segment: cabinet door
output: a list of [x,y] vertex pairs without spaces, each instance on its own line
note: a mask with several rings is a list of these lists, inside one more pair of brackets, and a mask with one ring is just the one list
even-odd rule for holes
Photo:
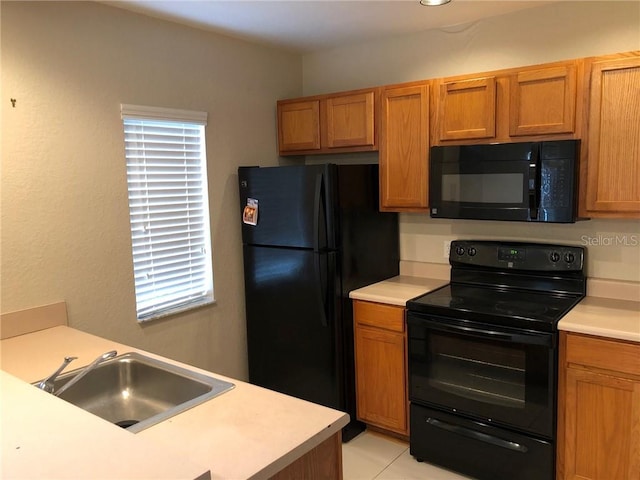
[[383,330],[356,326],[355,338],[357,406],[358,418],[363,421],[401,434],[407,435],[407,390],[404,364],[405,354],[405,340],[403,334]]
[[565,435],[565,471],[564,480],[603,480],[640,478],[640,382],[596,373],[583,369],[569,367],[566,372]]
[[328,148],[360,146],[375,146],[374,111],[374,92],[334,97],[326,99],[326,117],[327,125],[326,140]]
[[278,113],[278,132],[279,152],[285,152],[304,150],[311,150],[320,149],[320,137],[319,104],[318,100],[308,101],[285,103],[278,103],[277,107]]
[[509,131],[511,136],[521,136],[545,134],[570,133],[574,132],[575,128],[576,96],[576,65],[572,63],[562,66],[521,72],[510,77],[510,100]]
[[440,89],[438,105],[439,137],[440,141],[495,138],[496,110],[496,77],[487,77],[467,80],[447,82],[440,85]]
[[640,217],[640,57],[631,57],[592,63],[591,76],[587,145],[586,180],[586,209],[589,216],[599,216]]
[[382,109],[380,151],[379,161],[380,165],[380,209],[387,211],[424,211],[428,206],[428,193],[429,117],[428,84],[385,89],[382,95]]

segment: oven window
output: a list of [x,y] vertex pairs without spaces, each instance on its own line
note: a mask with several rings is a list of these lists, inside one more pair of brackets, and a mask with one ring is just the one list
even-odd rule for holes
[[484,341],[480,343],[469,341],[462,342],[454,337],[432,333],[429,337],[429,350],[431,354],[429,384],[434,388],[456,395],[486,403],[520,409],[525,408],[526,378],[526,353],[520,346],[501,343]]
[[451,202],[463,202],[480,204],[495,203],[518,204],[523,203],[524,193],[523,188],[525,176],[521,173],[477,173],[475,174],[442,174],[442,201]]

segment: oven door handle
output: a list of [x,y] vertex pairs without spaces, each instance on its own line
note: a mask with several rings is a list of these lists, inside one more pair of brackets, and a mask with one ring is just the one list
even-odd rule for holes
[[518,443],[506,440],[461,426],[453,424],[429,417],[425,421],[430,425],[457,434],[473,439],[521,453],[525,453],[528,451],[527,447]]
[[550,348],[554,348],[553,334],[540,334],[532,333],[522,334],[507,332],[503,332],[486,329],[480,329],[463,326],[446,325],[437,322],[420,320],[419,324],[426,324],[428,328],[452,333],[490,339],[500,341],[514,342],[531,345],[539,345],[546,346]]

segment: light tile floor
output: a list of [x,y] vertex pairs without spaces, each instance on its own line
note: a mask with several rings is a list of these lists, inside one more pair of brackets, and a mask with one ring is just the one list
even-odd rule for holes
[[409,446],[406,442],[374,432],[367,430],[343,445],[343,480],[473,480],[468,477],[425,463],[418,463],[409,453]]

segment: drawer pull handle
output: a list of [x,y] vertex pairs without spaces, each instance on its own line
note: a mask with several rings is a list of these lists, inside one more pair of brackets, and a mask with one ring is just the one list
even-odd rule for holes
[[473,439],[525,454],[528,450],[526,446],[477,431],[461,426],[455,425],[432,418],[427,418],[426,423],[438,428]]

